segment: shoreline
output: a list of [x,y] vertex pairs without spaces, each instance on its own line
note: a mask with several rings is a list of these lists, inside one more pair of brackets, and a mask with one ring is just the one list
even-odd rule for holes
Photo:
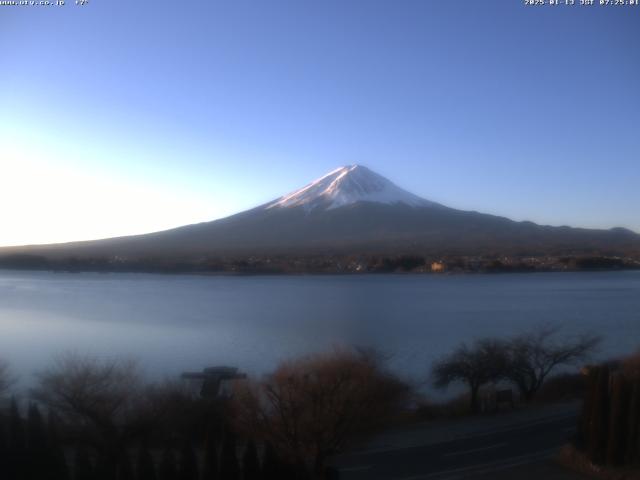
[[191,270],[115,269],[76,269],[54,268],[16,268],[0,266],[0,272],[43,272],[57,274],[140,274],[149,275],[178,276],[183,275],[205,277],[329,277],[334,276],[349,277],[404,276],[455,277],[460,276],[467,276],[488,275],[492,276],[515,275],[523,275],[547,273],[561,274],[566,273],[591,273],[636,272],[640,271],[640,266],[620,268],[572,269],[500,270],[502,271],[482,270],[452,271],[441,272],[423,271],[388,271],[366,272],[340,271],[280,271],[276,272],[270,271],[223,271]]

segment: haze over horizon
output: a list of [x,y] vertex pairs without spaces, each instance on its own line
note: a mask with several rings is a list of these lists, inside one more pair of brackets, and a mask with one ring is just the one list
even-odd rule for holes
[[626,227],[639,233],[640,177],[639,92],[640,59],[633,47],[640,43],[639,8],[527,8],[519,2],[428,3],[413,0],[403,3],[333,0],[321,3],[290,1],[196,4],[178,8],[174,2],[93,1],[84,7],[4,7],[1,39],[8,43],[28,27],[31,34],[20,38],[20,48],[4,50],[1,65],[5,83],[0,95],[0,202],[4,204],[0,246],[86,240],[150,232],[224,217],[253,207],[297,189],[343,164],[363,164],[415,195],[449,206],[546,224],[599,228]]

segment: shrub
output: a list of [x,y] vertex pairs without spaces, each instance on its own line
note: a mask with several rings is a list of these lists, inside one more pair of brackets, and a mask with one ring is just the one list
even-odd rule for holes
[[323,472],[326,458],[341,449],[350,438],[379,426],[402,408],[409,388],[382,368],[378,357],[370,352],[337,349],[330,353],[314,355],[281,364],[274,373],[260,382],[250,382],[236,392],[235,403],[238,425],[251,437],[256,435],[270,442],[287,460],[301,468],[311,464],[319,475]]

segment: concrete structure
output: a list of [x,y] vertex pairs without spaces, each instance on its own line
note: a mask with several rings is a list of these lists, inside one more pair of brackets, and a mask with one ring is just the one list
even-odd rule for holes
[[232,392],[232,385],[234,381],[240,380],[246,378],[246,374],[239,371],[236,367],[222,366],[204,368],[202,372],[184,372],[181,377],[186,380],[195,384],[199,390],[201,396],[206,398],[221,397],[229,397]]

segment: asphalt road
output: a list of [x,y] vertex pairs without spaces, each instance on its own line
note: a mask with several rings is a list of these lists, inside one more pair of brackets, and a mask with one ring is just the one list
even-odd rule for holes
[[347,480],[422,480],[450,480],[462,478],[503,478],[508,479],[541,478],[545,480],[582,478],[556,467],[550,459],[575,431],[578,415],[574,412],[512,424],[449,441],[432,442],[427,445],[389,448],[378,448],[345,454],[335,459],[335,464],[340,470],[340,478]]

